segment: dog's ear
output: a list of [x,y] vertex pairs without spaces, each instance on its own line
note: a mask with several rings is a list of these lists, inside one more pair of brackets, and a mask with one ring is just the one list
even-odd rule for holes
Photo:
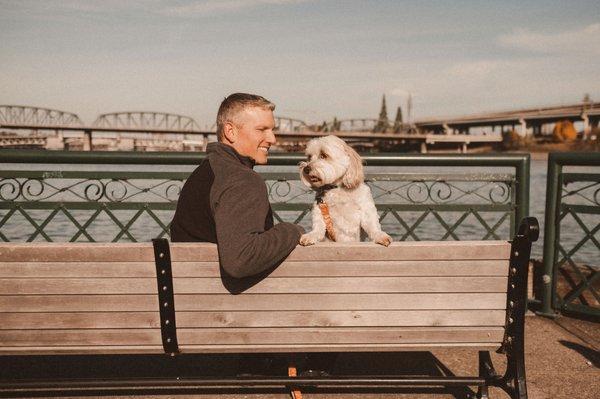
[[362,160],[357,152],[353,148],[348,145],[344,143],[345,147],[344,148],[346,152],[350,159],[350,164],[345,174],[342,179],[342,183],[345,188],[352,189],[358,187],[364,180],[364,173],[363,169]]

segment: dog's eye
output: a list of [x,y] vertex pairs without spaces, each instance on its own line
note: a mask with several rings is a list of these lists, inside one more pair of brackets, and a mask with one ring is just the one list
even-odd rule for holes
[[323,159],[327,159],[328,158],[327,154],[323,153],[320,153],[319,158]]

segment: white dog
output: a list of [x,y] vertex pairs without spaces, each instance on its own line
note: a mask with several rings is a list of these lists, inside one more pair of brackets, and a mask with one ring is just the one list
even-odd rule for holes
[[377,212],[369,187],[364,182],[364,174],[361,159],[357,152],[336,136],[331,135],[326,137],[316,138],[309,141],[306,148],[307,161],[303,161],[299,165],[302,182],[316,191],[316,198],[312,211],[312,230],[301,237],[300,244],[307,246],[327,238],[332,241],[345,242],[360,241],[360,228],[366,232],[371,240],[387,247],[393,239],[381,229]]

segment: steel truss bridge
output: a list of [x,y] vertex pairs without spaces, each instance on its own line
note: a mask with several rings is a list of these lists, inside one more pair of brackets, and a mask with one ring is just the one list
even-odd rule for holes
[[[135,111],[100,114],[91,125],[85,125],[77,114],[59,110],[28,106],[0,105],[0,147],[67,149],[164,150],[178,151],[193,150],[204,150],[210,138],[215,136],[215,125],[209,130],[202,130],[199,125],[192,117],[170,113]],[[334,134],[360,148],[410,145],[419,144],[422,152],[427,152],[428,147],[442,143],[466,152],[468,144],[492,144],[502,141],[501,134],[471,134],[470,128],[489,127],[493,133],[498,126],[501,133],[507,127],[520,126],[521,135],[526,135],[528,127],[533,127],[535,133],[542,125],[564,120],[583,122],[585,133],[598,125],[600,117],[600,104],[581,103],[572,105],[489,113],[456,118],[424,120],[394,128],[393,123],[389,123],[390,129],[384,132],[375,132],[378,120],[371,118],[342,119],[311,126],[299,119],[276,116],[279,146],[289,150],[300,150],[308,139],[325,135]]]

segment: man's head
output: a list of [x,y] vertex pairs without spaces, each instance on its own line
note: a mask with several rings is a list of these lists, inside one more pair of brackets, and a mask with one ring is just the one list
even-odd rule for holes
[[217,116],[217,135],[219,141],[231,146],[241,155],[249,157],[259,164],[266,164],[268,152],[271,145],[275,144],[276,140],[274,133],[275,123],[273,115],[275,105],[261,96],[243,93],[234,93],[225,98],[221,104]]

